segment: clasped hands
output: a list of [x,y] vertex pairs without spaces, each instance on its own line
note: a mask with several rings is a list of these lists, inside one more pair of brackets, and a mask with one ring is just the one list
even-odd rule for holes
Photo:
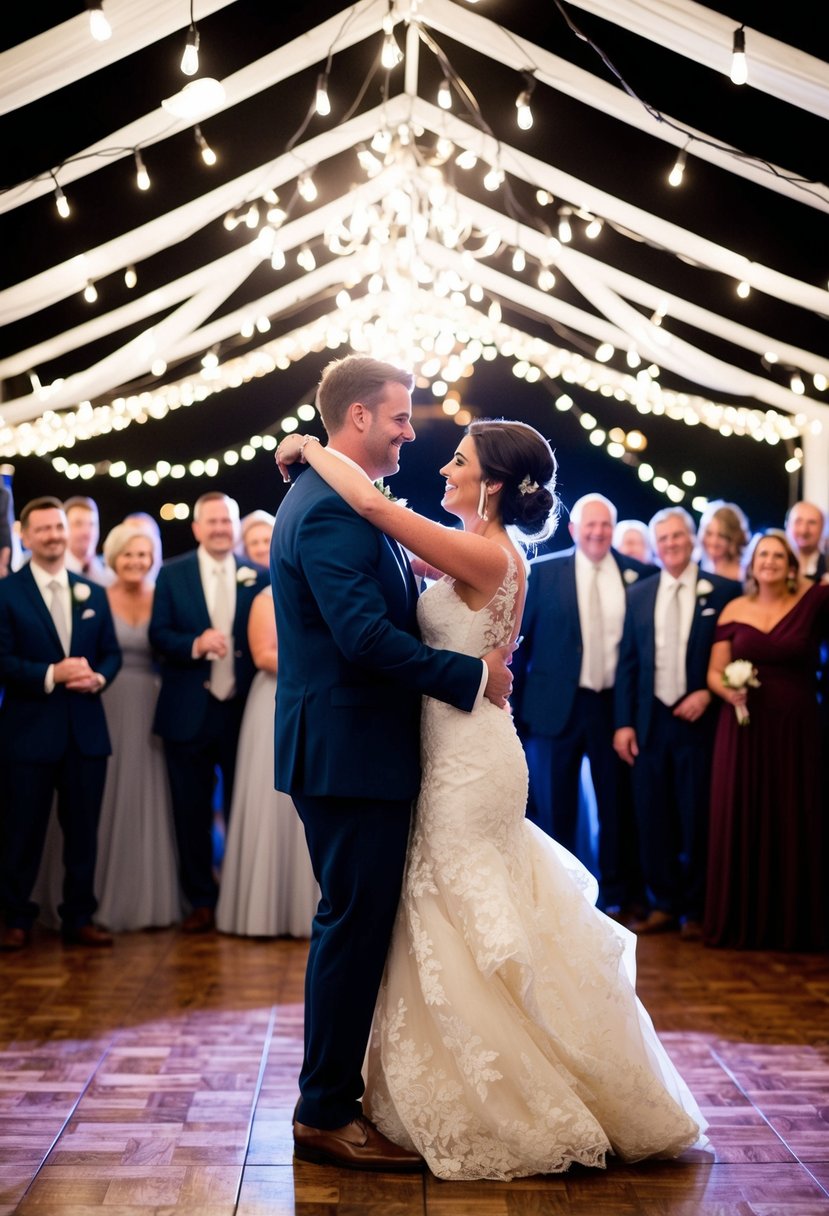
[[211,627],[203,631],[195,640],[193,647],[193,657],[211,660],[224,658],[227,654],[229,649],[229,640],[222,631]]
[[88,661],[85,657],[68,657],[53,665],[53,676],[55,684],[64,684],[68,690],[84,693],[97,693],[104,685],[105,681],[102,676],[91,668]]
[[274,459],[285,483],[290,482],[290,476],[288,472],[288,467],[295,462],[305,463],[303,448],[307,437],[303,433],[295,432],[281,440],[275,451]]

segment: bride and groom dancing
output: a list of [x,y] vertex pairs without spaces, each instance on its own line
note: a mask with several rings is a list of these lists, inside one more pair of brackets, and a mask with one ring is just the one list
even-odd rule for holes
[[[278,512],[270,563],[281,651],[275,734],[277,787],[291,794],[304,825],[321,899],[312,929],[305,984],[305,1051],[294,1123],[295,1154],[299,1159],[364,1169],[407,1170],[427,1165],[436,1176],[452,1179],[507,1178],[565,1170],[572,1162],[602,1166],[608,1152],[629,1160],[677,1154],[698,1140],[704,1121],[635,996],[632,936],[594,909],[595,885],[577,861],[526,820],[527,766],[505,702],[511,687],[508,665],[520,624],[528,570],[514,539],[516,528],[530,539],[545,535],[555,522],[555,460],[545,439],[524,423],[474,422],[441,474],[446,480],[443,506],[461,520],[464,530],[448,529],[392,503],[371,482],[398,470],[401,446],[413,439],[409,374],[369,358],[351,356],[328,365],[316,399],[330,441],[327,450],[309,436],[291,435],[276,450],[281,471],[297,461],[312,466],[296,480]],[[420,599],[403,545],[436,581]]]

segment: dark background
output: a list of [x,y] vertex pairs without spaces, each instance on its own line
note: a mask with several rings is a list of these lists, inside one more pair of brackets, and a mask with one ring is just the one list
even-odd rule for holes
[[[452,65],[476,95],[487,123],[500,138],[606,191],[783,272],[825,287],[829,278],[829,227],[825,212],[787,199],[690,156],[682,190],[664,184],[677,150],[540,84],[534,92],[532,132],[517,131],[514,119],[518,74],[436,34]],[[605,428],[639,426],[649,441],[643,458],[674,482],[689,467],[697,472],[699,493],[739,501],[755,527],[778,523],[800,492],[800,478],[783,470],[789,450],[651,416],[642,419],[627,405],[557,383],[526,384],[499,358],[459,385],[464,405],[477,415],[517,417],[538,427],[556,447],[564,506],[588,490],[600,490],[617,503],[620,515],[646,518],[668,502],[629,467],[591,445],[575,413],[556,412],[553,399],[565,390]],[[131,155],[71,184],[72,219],[59,220],[51,193],[0,217],[0,289],[27,278],[281,154],[306,115],[320,64],[201,124],[220,159],[214,170],[202,165],[190,130],[148,148],[144,155],[154,186],[145,196],[136,189]],[[615,80],[595,48],[601,48],[636,95],[674,119],[813,181],[826,180],[827,122],[654,45],[576,8],[541,0],[480,0],[475,11],[605,79]],[[0,120],[2,189],[42,172],[143,114],[180,88],[183,31]],[[131,468],[208,457],[278,424],[300,401],[309,401],[330,351],[192,407],[77,446],[70,456],[77,461],[126,460]],[[606,226],[598,242],[588,242],[577,228],[574,244],[643,278],[777,338],[822,354],[828,351],[827,320],[755,293],[737,302],[733,282]],[[272,3],[240,0],[199,22],[201,73],[220,79],[344,9],[341,3],[316,1],[287,10]],[[16,505],[39,493],[89,493],[99,501],[104,532],[132,509],[156,512],[166,500],[191,502],[214,484],[195,478],[135,489],[106,475],[71,483],[42,458],[14,458]],[[421,510],[436,512],[441,489],[437,473],[460,437],[455,423],[437,417],[429,390],[415,390],[416,444],[408,446],[393,490]],[[709,7],[820,58],[828,58],[824,5],[719,3]],[[332,57],[330,119],[312,118],[306,135],[314,135],[342,117],[366,83],[359,109],[377,105],[383,77],[372,70],[379,51],[379,35]],[[130,299],[119,274],[98,284],[99,301],[91,307],[73,298],[0,331],[0,355],[7,355]],[[252,235],[241,228],[229,234],[218,220],[190,239],[140,264],[140,293],[224,254]],[[243,514],[259,506],[274,511],[284,491],[270,454],[261,450],[253,461],[222,470],[215,484],[237,498]],[[0,31],[3,50],[84,10],[82,2],[9,6]],[[674,323],[672,331],[725,360],[787,384],[786,368],[762,368],[758,357]],[[79,370],[124,343],[123,333],[37,369],[42,382]],[[316,177],[322,202],[361,179],[351,152],[321,165]],[[591,356],[597,343],[504,308],[504,321]],[[545,213],[526,184],[514,180],[505,206],[525,222],[555,225],[554,209]],[[290,263],[282,273],[263,265],[221,311],[261,294],[297,273]],[[322,299],[277,320],[269,338],[327,310]],[[191,544],[189,523],[163,524],[164,548],[169,555]],[[430,54],[421,49],[421,95],[432,98],[441,74]],[[719,395],[663,371],[661,383],[733,404],[753,404]],[[28,390],[20,376],[0,386],[4,400]],[[587,308],[560,274],[555,294]],[[591,47],[569,28],[563,12],[595,43]],[[171,379],[196,368],[196,360],[167,371]],[[391,93],[402,88],[402,67],[391,75]],[[509,254],[495,264],[508,271]],[[564,526],[555,543],[568,542]],[[306,206],[295,202],[291,219]]]

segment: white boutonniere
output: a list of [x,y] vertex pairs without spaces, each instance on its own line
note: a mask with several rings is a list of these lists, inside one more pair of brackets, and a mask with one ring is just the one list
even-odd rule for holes
[[72,595],[74,600],[80,604],[88,600],[91,594],[91,587],[87,584],[82,582],[72,583]]
[[706,597],[714,591],[714,585],[708,580],[704,578],[698,580],[696,587],[696,596],[703,608],[706,603]]
[[392,492],[390,488],[386,485],[382,479],[380,479],[373,482],[374,486],[381,492],[388,501],[395,503],[404,507],[407,505],[407,500],[397,498]]
[[244,566],[240,566],[237,570],[237,582],[247,587],[255,585],[257,576],[257,572],[250,567]]
[[637,581],[639,577],[639,572],[631,568],[627,568],[623,570],[622,575],[623,579],[626,584],[630,585]]

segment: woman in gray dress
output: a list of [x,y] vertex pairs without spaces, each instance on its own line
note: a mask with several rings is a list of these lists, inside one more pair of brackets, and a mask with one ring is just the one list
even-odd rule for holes
[[124,523],[111,530],[104,544],[104,559],[116,576],[107,591],[118,640],[123,652],[123,665],[117,680],[102,693],[112,745],[101,811],[95,889],[99,904],[95,920],[115,931],[165,926],[181,919],[181,905],[170,797],[161,741],[151,731],[159,683],[147,635],[153,600],[152,577],[160,562],[160,542],[153,529],[138,521]]

